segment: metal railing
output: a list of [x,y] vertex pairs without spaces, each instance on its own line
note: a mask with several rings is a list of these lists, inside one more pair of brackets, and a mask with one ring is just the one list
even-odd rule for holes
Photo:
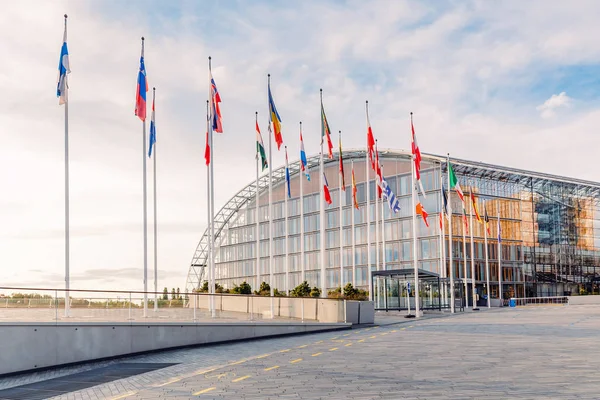
[[567,296],[552,296],[550,297],[540,297],[518,298],[512,298],[507,301],[505,305],[510,305],[510,301],[514,300],[516,306],[544,305],[557,305],[562,304],[567,305],[569,304],[569,300]]
[[[284,297],[273,297],[253,295],[193,293],[163,293],[132,291],[100,290],[83,290],[69,289],[68,308],[65,304],[66,298],[64,289],[8,287],[0,287],[0,310],[0,323],[21,322],[116,322],[124,323],[187,322],[229,322],[233,323],[242,321],[273,322],[345,322],[345,301],[338,299]],[[214,313],[209,309],[212,296],[214,305]],[[144,294],[148,300],[147,310],[144,309]]]

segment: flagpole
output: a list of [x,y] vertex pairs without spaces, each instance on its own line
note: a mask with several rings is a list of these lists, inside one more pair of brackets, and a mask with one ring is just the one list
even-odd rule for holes
[[[377,170],[380,166],[376,164],[375,169],[376,173],[375,180],[375,225],[375,256],[376,270],[379,271],[380,269],[379,243],[379,235],[378,231],[379,227],[379,201],[378,180]],[[376,158],[378,157],[377,138],[375,141],[375,148]],[[379,279],[377,282],[378,297],[379,295]]]
[[[382,270],[386,270],[386,253],[385,246],[386,248],[385,231],[385,210],[383,198],[382,196],[381,203],[381,226],[382,248]],[[384,176],[383,173],[383,164],[381,167],[381,170],[382,180]]]
[[[210,163],[212,162],[209,158],[209,164],[207,164],[206,174],[207,190],[207,232],[208,236],[207,257],[207,265],[204,267],[207,273],[208,291],[209,294],[212,293],[210,287],[212,282],[211,267],[212,252],[211,245],[211,211],[210,205],[211,201],[210,196]],[[213,157],[212,156],[210,146],[209,132],[210,128],[209,99],[206,102],[206,129],[207,135],[206,140],[209,147],[209,157]],[[212,311],[212,296],[209,296],[209,306],[208,304],[209,311]]]
[[[257,282],[255,288],[257,292],[260,290],[260,279],[261,275],[260,266],[260,224],[259,201],[259,173],[261,166],[261,155],[259,154],[259,150],[257,147],[256,152],[256,194],[255,198],[256,208],[256,266]],[[258,113],[256,110],[255,115],[255,122],[258,126]]]
[[[446,217],[443,202],[443,196],[444,198],[443,189],[443,182],[442,167],[442,163],[440,163],[440,186],[441,208],[440,214],[441,226],[439,238],[440,238],[440,258],[441,266],[440,273],[443,279],[447,277],[446,263],[445,244],[445,232],[444,228],[445,224],[444,218]],[[444,287],[442,297],[444,304],[447,304],[447,293],[446,284],[444,283]]]
[[[269,204],[268,208],[269,212],[269,278],[270,294],[271,318],[274,318],[274,306],[273,265],[273,226],[272,222],[273,218],[272,209],[272,138],[271,108],[270,101],[269,103],[268,133],[269,137]],[[268,86],[270,91],[270,74],[268,74]]]
[[[365,156],[365,169],[366,173],[365,177],[366,195],[366,220],[367,242],[367,274],[370,300],[374,301],[373,287],[371,265],[371,246],[370,223],[370,181],[369,158],[369,147],[368,136],[367,141]],[[366,102],[366,108],[367,122],[368,120],[368,99]]]
[[463,247],[464,279],[464,290],[465,308],[469,308],[468,295],[468,284],[467,279],[468,269],[467,265],[466,244],[466,228],[464,223],[466,219],[466,215],[463,207],[463,213],[462,234]]
[[[476,303],[476,283],[475,274],[474,253],[474,249],[473,232],[474,228],[473,223],[473,211],[472,200],[470,206],[469,212],[470,224],[471,229],[470,230],[470,235],[471,257],[471,266],[472,288],[472,297],[473,311],[479,310]],[[470,195],[473,200],[473,189],[474,188],[470,187]]]
[[[289,196],[287,179],[286,178],[285,193],[284,197],[285,229],[285,291],[287,296],[289,296],[289,268],[288,253],[289,255],[288,238],[289,234],[288,229],[288,196]],[[287,150],[287,146],[284,146],[286,155],[286,174],[289,173],[288,157]]]
[[[356,251],[355,244],[355,213],[354,196],[354,192],[351,193],[353,198],[352,202],[351,215],[351,221],[352,227],[351,225],[352,233],[351,231],[352,245],[352,283],[353,287],[356,287],[355,276],[356,278],[356,264],[355,249]],[[352,175],[354,178],[354,162],[352,159]]]
[[341,138],[342,134],[340,129],[339,133],[340,153],[339,155],[340,159],[340,170],[338,176],[339,184],[339,188],[338,192],[339,196],[339,247],[340,254],[339,256],[340,262],[340,292],[343,296],[344,282],[343,252],[343,203],[342,199],[343,187],[342,172],[343,160],[341,142]]
[[[487,229],[487,223],[484,219],[484,232],[485,254],[486,277],[486,279],[487,291],[486,289],[487,301],[487,308],[491,308],[490,291],[490,287],[489,264],[488,244]],[[487,216],[486,206],[485,201],[484,204],[484,209]]]
[[[143,133],[142,137],[143,147],[143,252],[144,250],[143,258],[144,272],[143,270],[144,282],[144,302],[143,317],[146,318],[148,309],[147,278],[148,271],[147,270],[148,258],[147,249],[148,245],[147,232],[147,174],[146,159],[147,155],[146,146],[146,122],[145,118],[142,122],[143,126]],[[144,52],[144,37],[142,37],[142,55]],[[140,88],[140,90],[145,90],[144,88]]]
[[[321,277],[320,281],[321,291],[321,297],[327,298],[326,287],[326,272],[325,263],[326,259],[325,246],[326,243],[325,238],[325,213],[324,190],[324,184],[323,180],[324,174],[323,146],[324,138],[323,133],[321,137],[320,152],[320,221],[320,251]],[[321,113],[323,109],[322,94],[322,89],[320,89]],[[322,125],[325,123],[321,120]],[[322,130],[326,128],[322,126]],[[322,114],[320,119],[323,119]]]
[[[215,250],[214,245],[215,241],[214,220],[214,152],[213,135],[214,131],[213,123],[209,123],[209,130],[210,152],[211,153],[210,160],[210,218],[210,256],[211,254],[210,271],[211,282],[210,285],[210,305],[212,318],[216,317],[215,301],[214,296],[216,290],[215,286],[216,282],[215,275]],[[211,104],[211,114],[215,107],[212,93],[210,93],[209,97]],[[209,55],[209,73],[212,77],[211,58]],[[214,119],[216,115],[212,115],[212,119]],[[212,82],[209,83],[212,87]],[[211,92],[212,88],[208,91]]]
[[[450,284],[451,288],[450,292],[451,308],[451,313],[455,313],[455,304],[454,281],[453,256],[452,235],[452,217],[453,213],[451,201],[450,180],[450,174],[448,168],[447,179],[448,179],[447,186],[448,184],[447,192],[448,210],[449,220],[448,224],[449,234],[449,264]],[[449,153],[447,156],[447,165],[449,165]]]
[[[500,219],[500,200],[498,200],[497,205],[497,220],[498,250],[498,278],[499,292],[500,306],[503,306],[502,278],[501,255],[501,242]],[[515,295],[516,298],[516,292]]]
[[[157,171],[156,148],[156,141],[152,144],[153,148],[153,214],[154,222],[153,226],[154,230],[153,232],[154,236],[154,288],[154,312],[158,311],[158,273],[157,242]],[[153,113],[155,113],[154,107],[155,95],[155,87],[153,87]]]
[[[303,180],[302,173],[299,173],[300,199],[300,248],[301,278],[301,284],[306,280],[305,275],[305,264],[304,241],[304,214],[303,191]],[[302,121],[299,122],[300,135],[302,135]],[[306,173],[308,173],[308,165],[306,165]],[[302,159],[300,162],[302,163]]]
[[[69,176],[69,137],[68,133],[69,129],[68,118],[68,93],[67,72],[65,72],[64,80],[65,80],[64,86],[65,96],[64,108],[65,140],[64,138],[65,152],[64,151],[65,159],[65,317],[70,317],[70,257],[70,199]],[[68,14],[64,14],[64,20],[65,30],[64,39],[66,42],[67,22]]]
[[[414,154],[411,163],[411,187],[412,209],[412,224],[413,246],[413,259],[414,275],[415,282],[414,286],[415,300],[415,317],[420,318],[419,292],[418,263],[417,240],[417,231],[416,226],[417,222],[416,213],[416,187]],[[410,310],[410,296],[407,288],[408,306]],[[412,111],[411,114],[411,123],[412,121]]]

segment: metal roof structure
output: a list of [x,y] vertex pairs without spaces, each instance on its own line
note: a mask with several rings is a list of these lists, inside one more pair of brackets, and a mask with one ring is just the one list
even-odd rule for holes
[[[587,196],[595,199],[596,204],[600,203],[600,183],[596,182],[541,173],[454,158],[449,158],[457,175],[468,176],[474,176],[479,178],[523,185],[539,193],[544,186],[550,182],[560,183],[562,187],[567,188],[573,196]],[[215,250],[220,245],[222,238],[221,234],[223,230],[238,211],[254,200],[256,195],[256,181],[252,181],[235,194],[215,215]],[[208,228],[203,234],[197,246],[191,261],[186,282],[186,291],[200,287],[205,278],[208,254]],[[398,158],[411,159],[410,151],[403,150],[379,149],[380,158]],[[343,152],[344,161],[358,160],[363,161],[366,156],[366,149],[350,149]],[[285,165],[272,170],[272,183],[274,187],[285,182]],[[422,160],[440,164],[442,171],[446,170],[447,157],[423,153]],[[258,187],[260,192],[268,189],[269,183],[268,173],[259,177]],[[319,167],[320,155],[316,154],[307,159],[309,170]],[[295,176],[300,173],[300,160],[289,163],[290,175]],[[338,162],[338,153],[334,153],[334,159],[324,158],[324,165]]]

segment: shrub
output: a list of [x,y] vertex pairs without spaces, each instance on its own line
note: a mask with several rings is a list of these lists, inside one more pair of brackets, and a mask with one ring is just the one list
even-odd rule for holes
[[304,281],[299,285],[292,290],[290,294],[293,297],[309,297],[311,293],[311,289],[307,281]]
[[284,292],[280,292],[276,287],[274,290],[274,296],[277,297],[285,297],[286,295],[286,293]]
[[245,281],[241,283],[239,287],[239,293],[242,294],[248,294],[246,295],[252,294],[252,290],[250,285]]
[[[364,290],[355,288],[353,286],[350,282],[344,287],[344,298],[350,300],[367,300],[368,298],[368,292]],[[339,287],[337,290],[339,291]]]
[[321,295],[321,289],[317,288],[318,287],[313,287],[310,293],[310,296],[313,297],[320,297]]

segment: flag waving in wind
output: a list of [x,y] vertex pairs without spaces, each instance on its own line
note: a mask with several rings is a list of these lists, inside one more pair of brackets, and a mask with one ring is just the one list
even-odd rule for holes
[[263,172],[268,166],[268,164],[265,150],[263,142],[262,137],[257,120],[255,122],[256,135],[257,147],[257,152],[256,157],[260,157],[261,161],[261,165]]
[[418,183],[419,187],[424,198],[426,198],[425,191],[424,191],[420,177],[420,173],[421,165],[422,158],[420,150],[418,146],[412,118],[412,111],[411,114],[411,130],[412,134],[411,141],[411,146],[412,156],[414,164],[415,175],[415,179]]
[[205,162],[206,166],[210,166],[211,157],[211,153],[209,137],[210,119],[209,105],[209,101],[207,99],[206,104],[206,137],[205,152],[204,156],[205,158]]
[[416,204],[416,213],[422,216],[423,220],[427,227],[429,227],[429,224],[427,220],[428,214],[425,210],[420,202]]
[[474,192],[472,186],[470,190],[470,195],[472,203],[472,207],[475,214],[476,220],[481,223],[482,223],[482,220],[479,213],[477,208],[477,204]]
[[[223,133],[222,120],[221,112],[219,103],[221,102],[220,93],[217,88],[215,81],[212,75],[212,71],[209,66],[210,90],[211,111],[212,129],[213,131],[219,133]],[[209,61],[210,63],[210,56]]]
[[324,199],[327,203],[328,205],[332,204],[332,200],[328,186],[327,178],[326,177],[325,173],[323,173],[324,183]]
[[68,100],[67,91],[68,91],[67,76],[70,72],[70,66],[68,49],[67,44],[67,16],[65,13],[65,23],[64,30],[63,39],[58,66],[58,75],[57,92],[57,96],[59,99],[59,105],[65,104]]
[[272,123],[273,131],[278,150],[280,150],[281,145],[283,144],[283,140],[281,130],[281,119],[276,108],[271,91],[270,84],[270,76],[269,74],[268,91],[269,108],[270,118]]
[[385,199],[387,199],[390,210],[394,212],[394,213],[398,213],[400,210],[400,205],[399,201],[396,197],[392,190],[392,189],[385,179],[382,179],[382,185],[383,195]]
[[375,168],[376,176],[377,190],[378,198],[382,198],[383,188],[382,186],[383,182],[381,167],[379,160],[377,145],[376,141],[375,148]]
[[490,235],[489,218],[487,212],[486,202],[484,200],[484,221],[486,230],[488,235]]
[[371,163],[373,170],[375,170],[375,166],[374,151],[375,141],[370,123],[370,121],[368,111],[368,100],[366,103],[367,131],[367,150],[369,155],[369,159]]
[[332,153],[333,145],[331,139],[331,133],[330,129],[325,113],[322,100],[322,89],[321,92],[321,126],[322,130],[321,145],[322,145],[326,142],[328,151],[327,152],[329,159],[333,159],[333,151]]
[[344,168],[342,150],[341,131],[339,131],[339,172],[341,176],[341,182],[342,186],[341,187],[342,191],[345,191],[345,183]]
[[352,182],[352,192],[353,204],[356,209],[359,209],[359,205],[357,199],[357,188],[354,171],[354,165],[352,160],[351,174]]
[[156,142],[156,134],[155,113],[155,88],[153,88],[153,93],[151,117],[150,127],[149,144],[149,150],[148,155],[149,159],[152,155],[152,152],[154,145]]
[[141,121],[145,121],[146,117],[146,96],[148,89],[148,85],[146,77],[146,73],[144,59],[144,39],[142,36],[142,44],[140,62],[140,66],[138,74],[137,83],[135,115],[139,117]]
[[290,172],[288,162],[287,146],[285,146],[285,172],[286,184],[287,194],[288,198],[291,198],[291,194],[290,183],[291,183],[290,176]]
[[304,146],[302,131],[302,124],[300,121],[300,162],[301,170],[305,175],[307,180],[310,181],[310,175],[308,169],[307,162],[307,158]]
[[448,171],[450,183],[450,188],[456,190],[457,194],[461,200],[463,204],[463,209],[464,207],[464,195],[457,178],[453,170],[452,165],[448,159]]

